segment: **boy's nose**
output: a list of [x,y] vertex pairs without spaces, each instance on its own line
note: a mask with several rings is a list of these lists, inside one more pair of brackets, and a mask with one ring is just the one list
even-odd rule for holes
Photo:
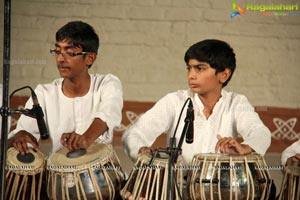
[[195,79],[196,75],[195,74],[195,70],[191,69],[188,73],[188,79]]

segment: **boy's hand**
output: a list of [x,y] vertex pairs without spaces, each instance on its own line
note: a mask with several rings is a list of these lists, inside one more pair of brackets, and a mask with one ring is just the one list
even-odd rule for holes
[[34,149],[39,149],[39,145],[35,137],[31,134],[23,130],[17,133],[11,138],[8,141],[8,148],[13,146],[15,148],[23,155],[29,153],[29,148],[27,143],[31,144],[32,145]]
[[61,144],[67,148],[68,148],[69,151],[74,151],[74,150],[83,148],[84,149],[88,148],[92,143],[84,136],[86,135],[81,135],[74,132],[70,133],[63,133],[61,137]]
[[147,152],[152,154],[154,151],[154,149],[153,148],[144,146],[145,147],[141,147],[139,150],[139,153],[142,153]]
[[286,162],[286,165],[296,165],[300,166],[300,153],[297,154],[293,156],[288,158]]
[[231,137],[225,137],[223,138],[219,135],[217,135],[218,140],[219,140],[217,144],[216,143],[215,151],[217,152],[226,153],[232,155],[244,155],[253,152],[252,148],[248,145],[244,144],[240,144],[237,140]]

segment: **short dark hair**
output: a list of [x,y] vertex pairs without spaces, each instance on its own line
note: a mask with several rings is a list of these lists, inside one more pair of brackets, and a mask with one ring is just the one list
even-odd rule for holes
[[184,58],[184,59],[187,65],[190,59],[195,59],[201,62],[205,62],[209,64],[210,64],[210,66],[216,70],[216,74],[220,72],[222,72],[227,68],[231,69],[231,74],[229,78],[223,83],[222,87],[226,86],[230,80],[234,72],[236,67],[236,63],[235,54],[233,50],[228,43],[225,42],[220,40],[212,39],[208,39],[199,42],[191,46],[186,52]]
[[97,54],[98,49],[100,44],[98,35],[96,33],[93,28],[93,27],[86,23],[81,21],[71,21],[59,29],[56,33],[56,40],[57,42],[66,40],[71,42],[75,47],[81,47],[83,51],[88,52],[92,52]]

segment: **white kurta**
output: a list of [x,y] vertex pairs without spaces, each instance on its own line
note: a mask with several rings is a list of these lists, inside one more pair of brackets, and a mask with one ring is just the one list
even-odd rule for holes
[[[107,142],[111,142],[113,137],[113,129],[120,124],[122,116],[123,99],[122,86],[120,81],[116,76],[109,74],[108,75],[90,74],[91,80],[89,91],[85,96],[73,98],[66,97],[62,91],[62,78],[54,80],[52,83],[46,84],[41,84],[36,87],[35,92],[38,98],[39,103],[42,108],[45,115],[44,117],[51,139],[51,146],[49,154],[55,152],[62,147],[60,140],[63,133],[75,132],[82,135],[88,128],[96,117],[107,123],[108,131],[98,138]],[[34,135],[39,140],[39,132],[36,121],[35,119],[22,115],[19,120],[16,129],[11,132],[12,135],[21,130],[25,130]],[[27,108],[32,108],[33,103],[30,97],[25,106]]]
[[[258,153],[264,155],[271,142],[271,135],[269,130],[263,123],[245,96],[222,90],[222,96],[216,104],[210,117],[207,120],[202,111],[204,107],[199,97],[188,90],[181,90],[167,95],[158,101],[152,108],[142,115],[138,121],[124,132],[122,140],[125,150],[134,161],[137,156],[139,148],[143,146],[150,146],[161,133],[165,132],[168,134],[168,138],[172,137],[182,108],[184,103],[189,96],[192,99],[194,108],[194,140],[192,144],[183,143],[182,150],[182,157],[186,162],[190,162],[196,153],[215,153],[215,148],[217,141],[217,133],[224,137],[232,137],[237,138],[239,134],[244,140],[243,144],[248,144]],[[178,143],[184,126],[184,121],[186,113],[185,107],[180,121],[176,135],[176,140]]]
[[299,140],[295,142],[284,150],[282,153],[281,160],[282,165],[285,165],[288,158],[289,158],[297,154],[300,154],[300,140]]

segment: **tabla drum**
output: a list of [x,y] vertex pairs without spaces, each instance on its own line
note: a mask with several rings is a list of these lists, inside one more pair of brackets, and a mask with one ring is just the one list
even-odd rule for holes
[[219,200],[224,199],[228,200],[268,199],[270,194],[272,184],[266,163],[261,155],[255,154],[250,154],[245,156],[220,154],[197,154],[193,157],[191,168],[188,173],[187,183],[188,193],[190,195],[190,199],[197,200],[204,200],[208,199],[213,200]]
[[[167,182],[169,177],[168,174],[168,155],[165,153],[159,153],[154,157],[150,153],[146,152],[139,155],[135,164],[124,187],[120,192],[123,199],[134,200],[146,199],[149,200],[167,200]],[[181,199],[183,188],[183,174],[180,168],[182,166],[180,162],[177,162],[174,167],[175,173],[174,179],[176,180],[176,188],[173,188],[174,194],[174,199]]]
[[43,178],[45,163],[44,155],[39,151],[33,150],[35,149],[30,148],[30,152],[22,156],[14,147],[10,147],[7,152],[7,163],[6,167],[7,171],[6,176],[6,188],[5,192],[6,200],[37,200],[44,199],[42,193]]
[[65,200],[94,199],[99,200],[114,199],[119,195],[119,191],[122,186],[124,179],[124,173],[121,167],[120,162],[111,144],[107,144],[102,142],[95,142],[85,150],[83,155],[78,154],[77,156],[70,156],[70,152],[65,147],[59,150],[48,158],[47,163],[47,192],[50,200],[58,200],[62,199]]
[[281,187],[281,190],[278,196],[278,200],[293,200],[300,199],[300,167],[298,166],[290,165],[285,168],[285,175],[284,175]]

